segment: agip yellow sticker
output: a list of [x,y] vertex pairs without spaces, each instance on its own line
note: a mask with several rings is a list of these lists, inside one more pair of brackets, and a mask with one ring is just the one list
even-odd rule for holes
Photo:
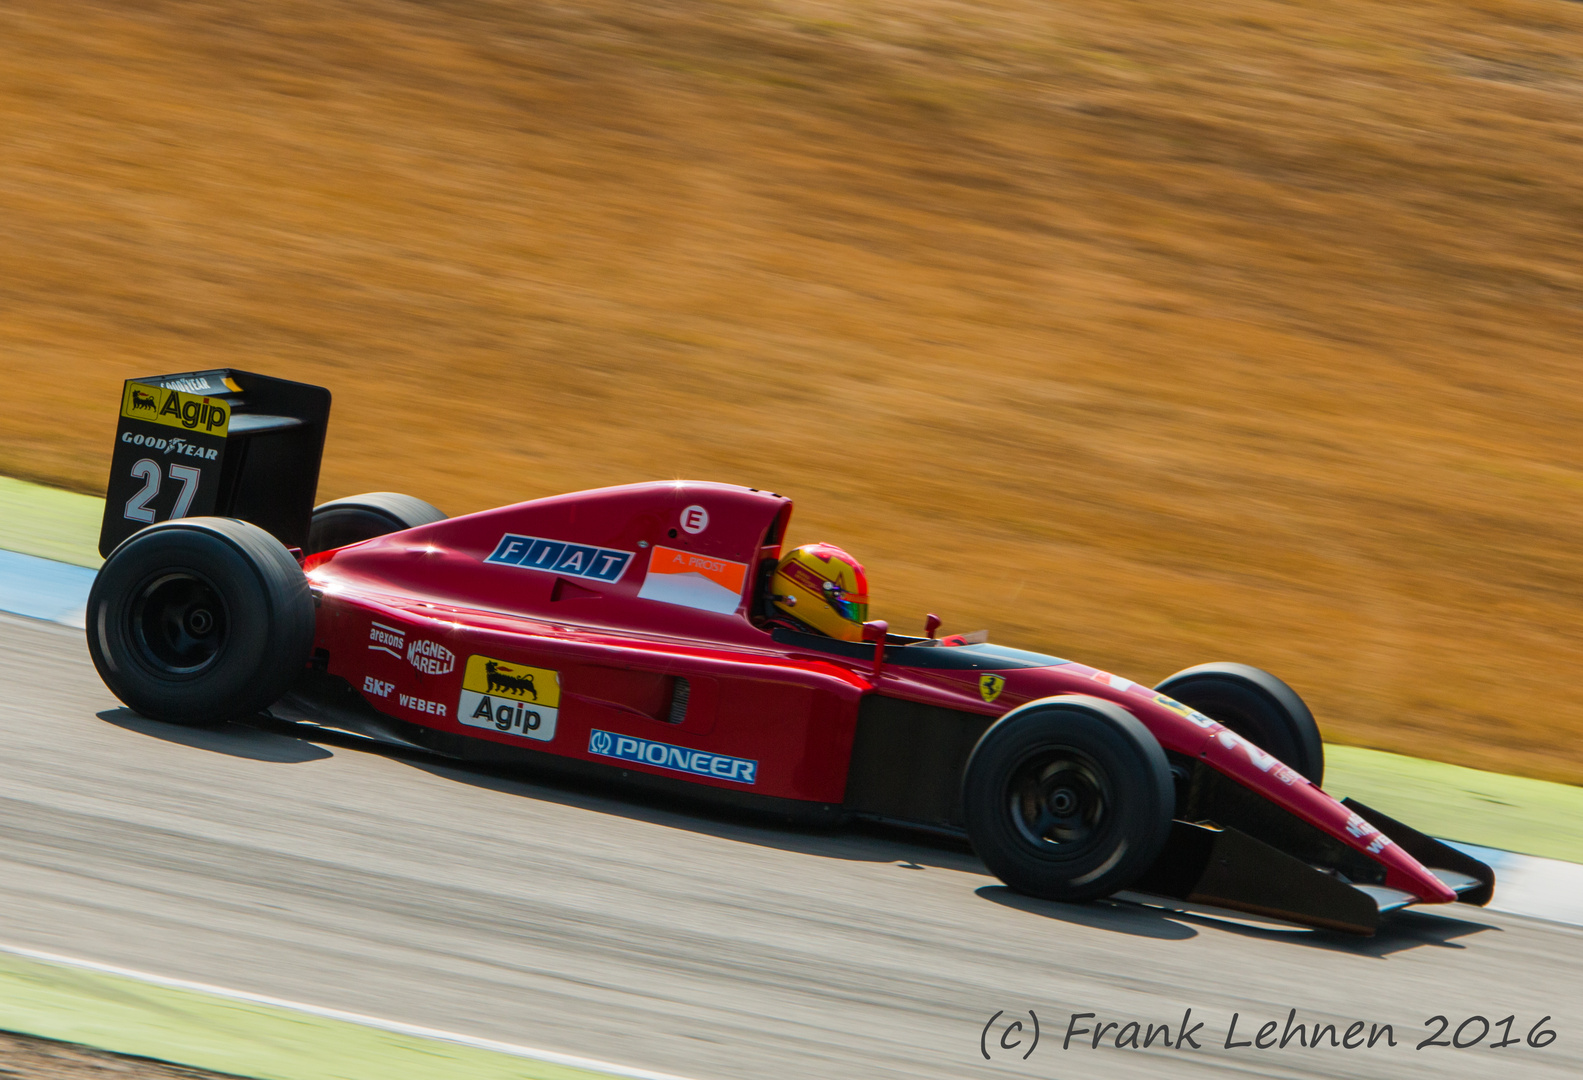
[[456,716],[463,724],[541,741],[550,741],[554,738],[560,695],[559,677],[557,671],[510,663],[479,655],[473,655],[468,658]]
[[230,416],[230,406],[221,399],[140,383],[128,382],[125,386],[121,413],[123,417],[145,421],[197,433],[223,437],[227,434]]

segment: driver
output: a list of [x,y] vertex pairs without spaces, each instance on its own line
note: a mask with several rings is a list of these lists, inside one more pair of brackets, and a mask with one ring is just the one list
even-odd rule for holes
[[850,641],[861,641],[863,623],[867,620],[868,602],[866,575],[862,565],[840,548],[826,543],[799,546],[780,560],[771,584],[771,598],[777,619],[796,629]]

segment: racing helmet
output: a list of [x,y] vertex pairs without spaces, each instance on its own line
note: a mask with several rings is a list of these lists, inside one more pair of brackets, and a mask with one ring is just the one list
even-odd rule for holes
[[863,566],[840,548],[826,543],[799,546],[780,560],[771,584],[772,600],[776,612],[796,626],[843,640],[862,641],[862,624],[867,620],[868,602],[866,575]]

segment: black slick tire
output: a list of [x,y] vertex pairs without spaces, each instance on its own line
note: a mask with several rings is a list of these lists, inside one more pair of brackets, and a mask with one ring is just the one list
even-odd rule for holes
[[1298,694],[1280,679],[1261,669],[1239,663],[1213,663],[1195,666],[1176,673],[1157,685],[1154,690],[1214,719],[1300,773],[1316,785],[1322,784],[1324,771],[1323,745],[1314,716]]
[[230,518],[196,517],[151,524],[123,541],[108,557],[91,587],[87,610],[87,641],[92,661],[108,688],[127,706],[147,717],[174,723],[201,726],[246,718],[269,706],[288,690],[309,659],[315,631],[314,603],[301,567],[278,540],[255,525]]
[[319,505],[313,511],[305,554],[313,554],[446,519],[446,515],[434,506],[412,496],[391,492],[373,492],[330,501]]
[[974,847],[989,869],[1014,890],[1040,898],[1076,902],[1098,898],[1128,887],[1153,865],[1169,835],[1175,793],[1168,763],[1159,743],[1137,718],[1113,702],[1081,695],[1064,695],[1030,702],[1004,715],[978,741],[964,771],[962,797],[965,824]]

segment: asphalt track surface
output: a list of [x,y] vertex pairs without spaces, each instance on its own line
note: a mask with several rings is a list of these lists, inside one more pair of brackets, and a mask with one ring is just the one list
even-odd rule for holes
[[[807,833],[622,799],[604,790],[553,785],[258,728],[181,730],[121,710],[93,673],[79,630],[0,615],[0,926],[9,943],[275,996],[695,1077],[1180,1077],[1242,1075],[1308,1077],[1583,1076],[1583,929],[1462,907],[1451,916],[1408,912],[1372,941],[1254,927],[1120,902],[1075,907],[1024,900],[1000,887],[969,854],[878,832]],[[1398,1047],[1224,1049],[1227,1021],[1240,1012],[1238,1036],[1296,1006],[1300,1023],[1392,1022]],[[1069,1012],[1176,1026],[1191,1006],[1203,1049],[1058,1049]],[[1515,1017],[1518,1038],[1544,1014],[1560,1037],[1547,1048],[1412,1049],[1430,1015]],[[1044,1038],[1028,1060],[988,1042],[995,1061],[982,1060],[979,1033],[992,1013],[1039,1013]]]

